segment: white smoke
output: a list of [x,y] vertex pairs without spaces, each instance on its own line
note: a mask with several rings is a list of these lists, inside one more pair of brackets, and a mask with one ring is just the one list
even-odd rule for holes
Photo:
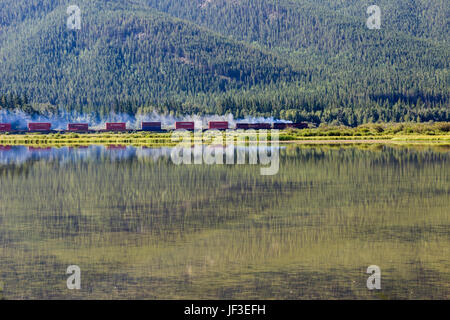
[[53,116],[55,115],[30,115],[22,111],[18,111],[0,110],[0,123],[11,123],[13,129],[18,130],[26,130],[29,122],[44,122],[52,124],[52,129],[61,130],[67,128],[68,123],[86,123],[95,124],[99,121],[96,120],[94,115],[64,112],[60,112],[59,115]]
[[271,117],[267,118],[263,117],[246,117],[243,119],[234,119],[233,114],[221,115],[207,115],[203,116],[197,115],[189,115],[182,117],[177,117],[170,115],[164,115],[153,112],[149,114],[141,114],[133,115],[112,113],[100,119],[99,117],[93,114],[83,114],[72,112],[61,111],[56,115],[39,115],[31,116],[21,111],[0,110],[0,123],[11,123],[14,130],[26,130],[29,122],[47,122],[52,124],[52,129],[57,130],[66,130],[69,123],[88,123],[90,129],[98,130],[105,129],[106,122],[122,122],[126,123],[128,129],[140,129],[142,122],[161,122],[163,128],[173,129],[176,121],[192,121],[201,124],[205,129],[208,125],[209,121],[228,121],[230,128],[234,128],[237,123],[273,123],[277,122],[290,123],[292,121],[280,120]]
[[292,123],[292,121],[276,119],[273,117],[266,118],[264,117],[254,117],[248,116],[243,119],[238,120],[235,122],[240,123]]

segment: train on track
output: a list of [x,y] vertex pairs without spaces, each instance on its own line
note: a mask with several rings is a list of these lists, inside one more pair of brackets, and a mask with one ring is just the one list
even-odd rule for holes
[[[108,123],[107,122],[104,129],[91,129],[88,123],[69,123],[64,131],[60,129],[56,130],[52,129],[52,124],[45,122],[39,122],[28,123],[28,130],[17,130],[13,128],[11,123],[0,123],[0,132],[4,132],[22,134],[31,132],[50,133],[64,133],[68,132],[85,133],[116,132],[168,132],[174,130],[186,130],[191,131],[195,130],[195,123],[190,121],[180,121],[175,123],[174,127],[163,127],[161,122],[141,122],[140,129],[128,129],[126,123],[122,122]],[[238,123],[232,128],[229,122],[225,121],[210,121],[208,124],[208,128],[201,128],[204,130],[226,130],[230,129],[243,130],[265,130],[276,129],[281,130],[290,128],[297,129],[304,129],[308,128],[308,123]]]

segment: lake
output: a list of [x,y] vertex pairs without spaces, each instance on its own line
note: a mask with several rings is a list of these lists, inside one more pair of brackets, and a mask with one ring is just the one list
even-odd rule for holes
[[[176,165],[170,159],[171,148],[153,148],[113,146],[95,146],[72,148],[31,148],[23,146],[0,146],[0,298],[7,299],[445,299],[450,298],[450,146],[401,146],[373,144],[372,145],[288,146],[280,148],[280,167],[277,175],[261,176],[259,165]],[[81,290],[68,290],[66,282],[69,276],[66,271],[70,265],[79,265],[81,272]],[[372,265],[380,266],[381,290],[367,288],[367,268]]]

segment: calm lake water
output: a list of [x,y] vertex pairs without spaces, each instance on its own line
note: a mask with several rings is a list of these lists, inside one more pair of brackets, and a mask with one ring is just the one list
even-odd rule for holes
[[[88,148],[33,149],[21,146],[0,147],[0,294],[5,299],[247,299],[429,299],[450,299],[450,147],[411,147],[372,145],[368,146],[289,146],[280,150],[280,172],[273,176],[261,176],[259,165],[174,165],[169,156],[171,149],[93,146]],[[77,264],[81,269],[81,290],[68,290],[66,268]],[[367,290],[366,283],[370,264],[381,268],[381,290]]]

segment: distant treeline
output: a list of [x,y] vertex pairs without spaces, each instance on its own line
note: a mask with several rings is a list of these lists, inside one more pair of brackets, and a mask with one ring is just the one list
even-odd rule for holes
[[431,108],[427,108],[421,99],[411,105],[406,102],[397,102],[392,106],[385,102],[382,106],[375,104],[368,108],[343,107],[325,108],[305,108],[295,109],[293,101],[284,101],[283,105],[269,99],[260,99],[254,98],[245,100],[241,97],[227,97],[217,103],[217,107],[208,112],[200,107],[195,107],[175,101],[167,101],[158,105],[140,105],[135,99],[124,102],[115,100],[111,105],[98,108],[82,106],[67,110],[50,104],[31,104],[26,94],[20,95],[11,93],[6,95],[0,95],[0,109],[12,111],[19,110],[31,116],[41,115],[50,117],[68,111],[75,111],[79,113],[87,113],[99,118],[113,114],[124,114],[132,116],[139,114],[150,114],[155,112],[161,115],[170,115],[182,117],[188,115],[232,114],[237,120],[249,116],[272,116],[278,119],[290,120],[296,122],[309,122],[317,125],[324,123],[354,127],[367,123],[406,122],[426,122],[430,121],[443,122],[450,122],[450,111],[448,107],[442,106]]

